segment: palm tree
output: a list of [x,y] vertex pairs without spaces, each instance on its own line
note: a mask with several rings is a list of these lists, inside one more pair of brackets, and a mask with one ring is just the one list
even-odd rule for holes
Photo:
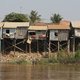
[[58,23],[63,19],[60,14],[56,14],[55,12],[54,16],[52,13],[52,16],[50,18],[51,22],[54,23]]
[[29,17],[30,19],[30,21],[33,25],[33,23],[41,21],[41,17],[40,19],[41,15],[38,15],[38,12],[37,12],[33,10],[32,10]]

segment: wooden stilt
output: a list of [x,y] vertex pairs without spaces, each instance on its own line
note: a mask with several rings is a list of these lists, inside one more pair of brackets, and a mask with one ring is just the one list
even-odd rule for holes
[[16,43],[16,38],[14,38],[14,54],[15,56],[16,47],[15,49]]
[[45,39],[44,41],[44,53],[45,51]]
[[4,54],[4,42],[3,31],[4,23],[2,27],[1,26],[2,34],[2,46],[1,44],[2,50],[2,54]]
[[60,49],[60,42],[58,40],[58,53]]
[[73,53],[75,53],[75,35],[73,38]]
[[68,48],[68,53],[70,53],[70,40],[68,40],[68,45],[67,50]]
[[49,55],[51,52],[51,43],[49,39]]
[[[14,49],[14,47],[23,52],[26,52],[17,46],[18,45],[22,43],[24,42],[22,41],[18,43],[17,44],[15,40],[15,42],[14,41],[13,39],[13,44],[9,42],[5,40],[10,46],[11,44],[11,46],[6,48],[5,50],[4,48],[4,51],[9,49],[13,47]],[[15,43],[15,46],[14,44]]]
[[27,52],[27,43],[25,43],[26,45],[26,54]]
[[31,44],[29,44],[29,53],[31,53]]
[[37,40],[37,53],[39,53],[39,49],[38,42],[38,38]]
[[48,53],[49,57],[50,59],[51,47],[51,43],[49,39],[49,55]]
[[16,33],[14,33],[14,54],[15,56],[15,51],[16,47],[15,49],[16,43]]
[[2,47],[3,45],[2,50],[2,54],[4,54],[4,37],[2,40]]

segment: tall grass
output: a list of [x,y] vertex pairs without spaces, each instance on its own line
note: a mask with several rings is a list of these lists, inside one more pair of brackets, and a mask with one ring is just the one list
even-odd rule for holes
[[53,63],[51,64],[56,63],[60,63],[64,64],[71,63],[79,63],[80,61],[80,50],[76,51],[75,54],[71,53],[72,52],[68,53],[67,51],[63,50],[60,51],[56,53],[52,53],[48,56],[46,57],[48,58],[44,57],[37,63],[42,64]]
[[55,53],[53,53],[45,54],[40,60],[36,59],[35,60],[33,59],[30,61],[31,60],[27,61],[29,60],[26,61],[25,59],[21,59],[17,61],[13,61],[13,63],[20,64],[49,64],[60,63],[64,64],[73,63],[79,63],[80,61],[80,50],[76,51],[75,54],[71,53],[72,52],[68,53],[67,51],[63,50],[60,51]]

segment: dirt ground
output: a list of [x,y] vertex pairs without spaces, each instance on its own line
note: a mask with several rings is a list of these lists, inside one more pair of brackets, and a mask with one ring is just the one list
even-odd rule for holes
[[40,60],[42,57],[43,56],[39,53],[27,53],[15,52],[15,55],[14,52],[10,52],[9,54],[5,54],[5,55],[0,54],[0,63],[11,62],[19,61],[20,60],[31,61],[36,60]]

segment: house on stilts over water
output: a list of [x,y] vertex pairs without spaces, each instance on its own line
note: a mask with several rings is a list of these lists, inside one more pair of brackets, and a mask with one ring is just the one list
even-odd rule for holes
[[72,45],[72,49],[74,53],[75,51],[80,49],[80,21],[71,21],[72,27],[71,31],[73,32],[72,35],[71,39]]
[[[47,39],[47,25],[45,23],[39,22],[37,23],[33,24],[35,25],[30,25],[30,27],[28,29],[28,38],[29,48],[29,52],[45,52],[47,48],[47,44],[48,45],[46,41]],[[30,43],[29,44],[29,42],[30,42]]]
[[27,31],[29,26],[29,22],[2,22],[0,23],[1,29],[0,28],[1,38],[1,52],[4,53],[8,51],[9,52],[10,51],[14,51],[14,53],[16,49],[17,50],[25,52],[26,51],[26,47],[27,43],[26,44],[27,36]]
[[70,47],[70,43],[69,36],[71,23],[68,21],[62,21],[59,23],[54,23],[48,24],[49,38],[49,51],[53,52],[54,51],[58,51],[65,48],[69,53]]

